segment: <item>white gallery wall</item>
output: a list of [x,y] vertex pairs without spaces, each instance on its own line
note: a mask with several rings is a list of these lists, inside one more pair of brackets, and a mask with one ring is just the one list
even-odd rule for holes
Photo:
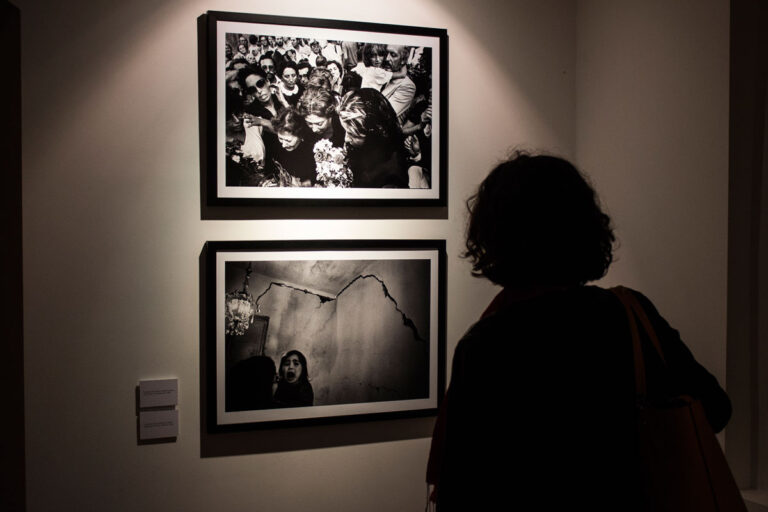
[[[205,241],[364,238],[445,238],[448,246],[448,360],[457,340],[497,290],[469,276],[469,265],[460,258],[466,199],[488,170],[513,147],[538,148],[574,159],[591,173],[617,226],[622,245],[608,282],[621,281],[647,291],[704,363],[724,379],[728,88],[728,3],[724,0],[685,2],[393,0],[375,3],[352,2],[138,1],[131,2],[26,0],[17,2],[22,16],[24,292],[28,510],[224,510],[403,511],[424,509],[424,475],[432,418],[254,432],[210,438],[200,428],[200,253]],[[449,207],[424,213],[410,208],[405,219],[387,210],[331,209],[293,211],[273,209],[235,210],[202,221],[200,203],[196,19],[208,9],[439,27],[449,33]],[[139,379],[178,377],[180,433],[175,443],[137,446],[134,389]]]
[[672,1],[591,0],[578,3],[576,154],[579,164],[590,172],[605,205],[616,225],[620,248],[606,283],[622,283],[642,290],[683,337],[699,361],[711,370],[724,385],[725,369],[728,193],[729,1],[676,0]]

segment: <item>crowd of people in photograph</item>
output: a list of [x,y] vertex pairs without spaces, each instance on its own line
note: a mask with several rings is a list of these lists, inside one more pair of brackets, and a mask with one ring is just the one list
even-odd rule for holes
[[228,33],[226,37],[225,56],[226,104],[226,185],[231,186],[403,188],[430,188],[432,171],[432,56],[430,48],[395,45]]

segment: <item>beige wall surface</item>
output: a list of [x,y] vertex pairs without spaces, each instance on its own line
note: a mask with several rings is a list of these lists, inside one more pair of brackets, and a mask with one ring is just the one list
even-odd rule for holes
[[[468,265],[459,258],[466,198],[491,166],[513,146],[539,148],[574,158],[592,173],[617,224],[622,244],[616,269],[608,277],[645,290],[689,341],[696,354],[722,377],[724,351],[727,148],[727,1],[710,1],[689,15],[690,2],[628,2],[403,0],[369,3],[336,0],[279,2],[211,1],[126,2],[24,0],[18,2],[22,15],[24,290],[28,510],[224,510],[404,511],[424,509],[424,470],[432,420],[405,420],[238,433],[223,438],[207,436],[200,427],[200,254],[205,240],[377,238],[446,238],[448,250],[447,350],[450,357],[456,342],[494,293],[494,287],[468,276]],[[443,215],[402,219],[357,209],[316,218],[264,210],[239,220],[200,220],[196,19],[208,9],[442,27],[449,33],[449,205]],[[180,436],[175,443],[136,446],[134,388],[139,378],[179,377]]]
[[[494,292],[494,288],[469,276],[467,264],[459,259],[466,198],[495,161],[517,143],[573,155],[575,6],[557,1],[476,2],[409,0],[370,3],[354,1],[295,2],[197,1],[68,2],[22,0],[24,216],[26,418],[29,510],[223,510],[403,511],[424,509],[424,475],[432,418],[242,433],[210,439],[200,430],[200,253],[206,240],[377,238],[446,238],[448,250],[448,353]],[[281,219],[285,212],[253,212],[255,220],[200,220],[197,64],[197,18],[208,9],[439,27],[448,29],[450,62],[449,207],[432,218],[404,218],[356,209],[312,219],[310,210]],[[180,434],[176,443],[137,446],[134,388],[139,378],[179,377]],[[224,455],[210,457],[206,442],[223,446]]]
[[605,206],[615,222],[620,247],[606,283],[622,283],[646,294],[689,346],[697,358],[725,384],[728,165],[729,3],[725,0],[681,0],[671,1],[589,0],[578,3],[578,25],[576,145],[578,162],[591,174]]

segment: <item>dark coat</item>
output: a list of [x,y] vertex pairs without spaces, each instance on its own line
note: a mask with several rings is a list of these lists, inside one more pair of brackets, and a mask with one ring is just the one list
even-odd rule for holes
[[[445,441],[437,496],[439,512],[458,510],[568,510],[581,507],[590,510],[629,510],[642,499],[638,494],[634,374],[628,323],[622,305],[612,292],[591,286],[549,293],[526,300],[503,304],[497,312],[481,320],[468,331],[456,348],[445,413]],[[684,393],[701,399],[714,430],[720,431],[731,415],[730,401],[714,377],[693,359],[692,353],[646,297],[637,294],[662,343],[668,367],[665,371],[655,354],[646,350],[649,396],[661,397]]]
[[401,144],[392,147],[383,145],[365,145],[358,149],[348,151],[348,163],[353,175],[353,187],[362,188],[408,188],[407,160]]
[[295,384],[290,384],[282,379],[278,384],[274,397],[275,407],[295,407],[312,406],[314,402],[314,395],[312,385],[306,380],[301,380]]

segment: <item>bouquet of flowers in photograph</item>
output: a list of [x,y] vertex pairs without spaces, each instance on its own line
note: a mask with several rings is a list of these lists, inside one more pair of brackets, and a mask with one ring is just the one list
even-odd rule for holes
[[316,164],[317,182],[320,186],[331,188],[347,188],[351,186],[352,182],[352,173],[346,162],[346,154],[343,148],[333,146],[330,140],[326,139],[322,139],[316,143],[313,150]]

